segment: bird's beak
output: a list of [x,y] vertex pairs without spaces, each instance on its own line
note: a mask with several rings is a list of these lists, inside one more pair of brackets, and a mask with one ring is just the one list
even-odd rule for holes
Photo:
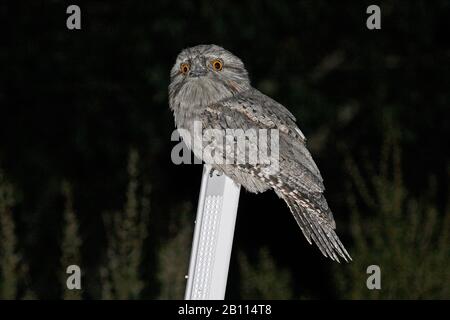
[[204,76],[207,74],[207,70],[204,68],[195,68],[190,70],[189,75],[192,78],[196,78]]

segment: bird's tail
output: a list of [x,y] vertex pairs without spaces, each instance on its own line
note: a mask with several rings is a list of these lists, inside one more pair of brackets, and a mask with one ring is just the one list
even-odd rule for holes
[[312,206],[308,201],[304,201],[298,197],[291,194],[279,194],[280,197],[283,198],[288,205],[294,217],[301,229],[305,237],[311,245],[313,240],[324,256],[330,258],[335,261],[340,262],[338,255],[347,262],[351,261],[352,259],[334,231],[335,228],[334,221],[329,219],[327,213],[320,212],[320,210]]

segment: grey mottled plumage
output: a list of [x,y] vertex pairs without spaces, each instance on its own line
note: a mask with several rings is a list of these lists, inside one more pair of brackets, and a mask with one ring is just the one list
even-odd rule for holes
[[[193,132],[193,121],[201,121],[203,129],[210,128],[227,129],[245,129],[255,128],[279,130],[279,171],[275,174],[268,173],[260,165],[218,164],[212,166],[221,171],[248,190],[255,193],[273,189],[279,197],[285,200],[308,242],[314,241],[324,255],[339,262],[338,255],[346,260],[352,260],[335,233],[335,222],[323,194],[324,188],[322,177],[305,144],[307,140],[295,123],[296,119],[285,107],[252,87],[246,70],[241,60],[223,48],[213,45],[200,45],[182,51],[178,56],[176,62],[171,71],[171,82],[169,88],[169,103],[174,115],[176,126]],[[201,158],[201,149],[192,148],[189,139],[184,140],[197,157]],[[221,64],[215,64],[218,60]]]

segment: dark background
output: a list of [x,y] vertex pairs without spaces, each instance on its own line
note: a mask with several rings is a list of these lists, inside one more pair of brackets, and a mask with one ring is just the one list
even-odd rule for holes
[[[345,184],[350,180],[343,165],[346,156],[378,162],[382,143],[388,127],[397,132],[402,150],[402,167],[404,183],[412,196],[421,196],[432,176],[436,184],[435,206],[443,212],[448,198],[449,154],[450,21],[448,1],[196,1],[155,1],[73,2],[81,7],[82,30],[67,30],[66,25],[68,3],[62,1],[2,2],[0,9],[3,33],[0,54],[0,168],[15,187],[16,201],[14,212],[18,241],[30,266],[30,283],[39,298],[58,298],[59,286],[55,275],[58,271],[63,203],[60,190],[61,181],[65,179],[73,186],[74,204],[80,223],[83,262],[94,269],[104,257],[107,232],[100,213],[120,209],[124,201],[127,179],[126,166],[130,147],[139,151],[142,175],[152,188],[148,256],[142,268],[146,285],[144,298],[155,298],[158,293],[158,285],[152,274],[157,264],[156,254],[152,253],[170,234],[169,226],[180,203],[191,203],[189,222],[193,221],[200,184],[202,165],[173,165],[170,158],[171,148],[176,144],[169,139],[175,125],[166,100],[169,72],[179,51],[189,46],[213,43],[224,47],[240,57],[248,69],[253,85],[289,108],[296,117],[325,181],[327,199],[337,221],[337,232],[351,252],[354,244],[350,233]],[[331,262],[321,257],[319,250],[307,244],[285,204],[272,193],[253,195],[243,191],[241,195],[230,276],[228,298],[240,298],[236,252],[241,249],[254,261],[260,247],[268,247],[276,262],[292,272],[295,292],[315,298],[340,298],[333,286]],[[382,12],[382,30],[366,29],[366,7],[378,3]]]

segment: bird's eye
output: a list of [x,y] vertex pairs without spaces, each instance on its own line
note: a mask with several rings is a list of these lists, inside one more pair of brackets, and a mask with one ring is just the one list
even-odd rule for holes
[[211,64],[214,70],[219,71],[221,71],[223,67],[223,65],[222,61],[218,59],[215,59],[211,61]]
[[188,73],[190,69],[190,65],[187,63],[181,63],[180,66],[180,72],[184,74],[187,74]]

